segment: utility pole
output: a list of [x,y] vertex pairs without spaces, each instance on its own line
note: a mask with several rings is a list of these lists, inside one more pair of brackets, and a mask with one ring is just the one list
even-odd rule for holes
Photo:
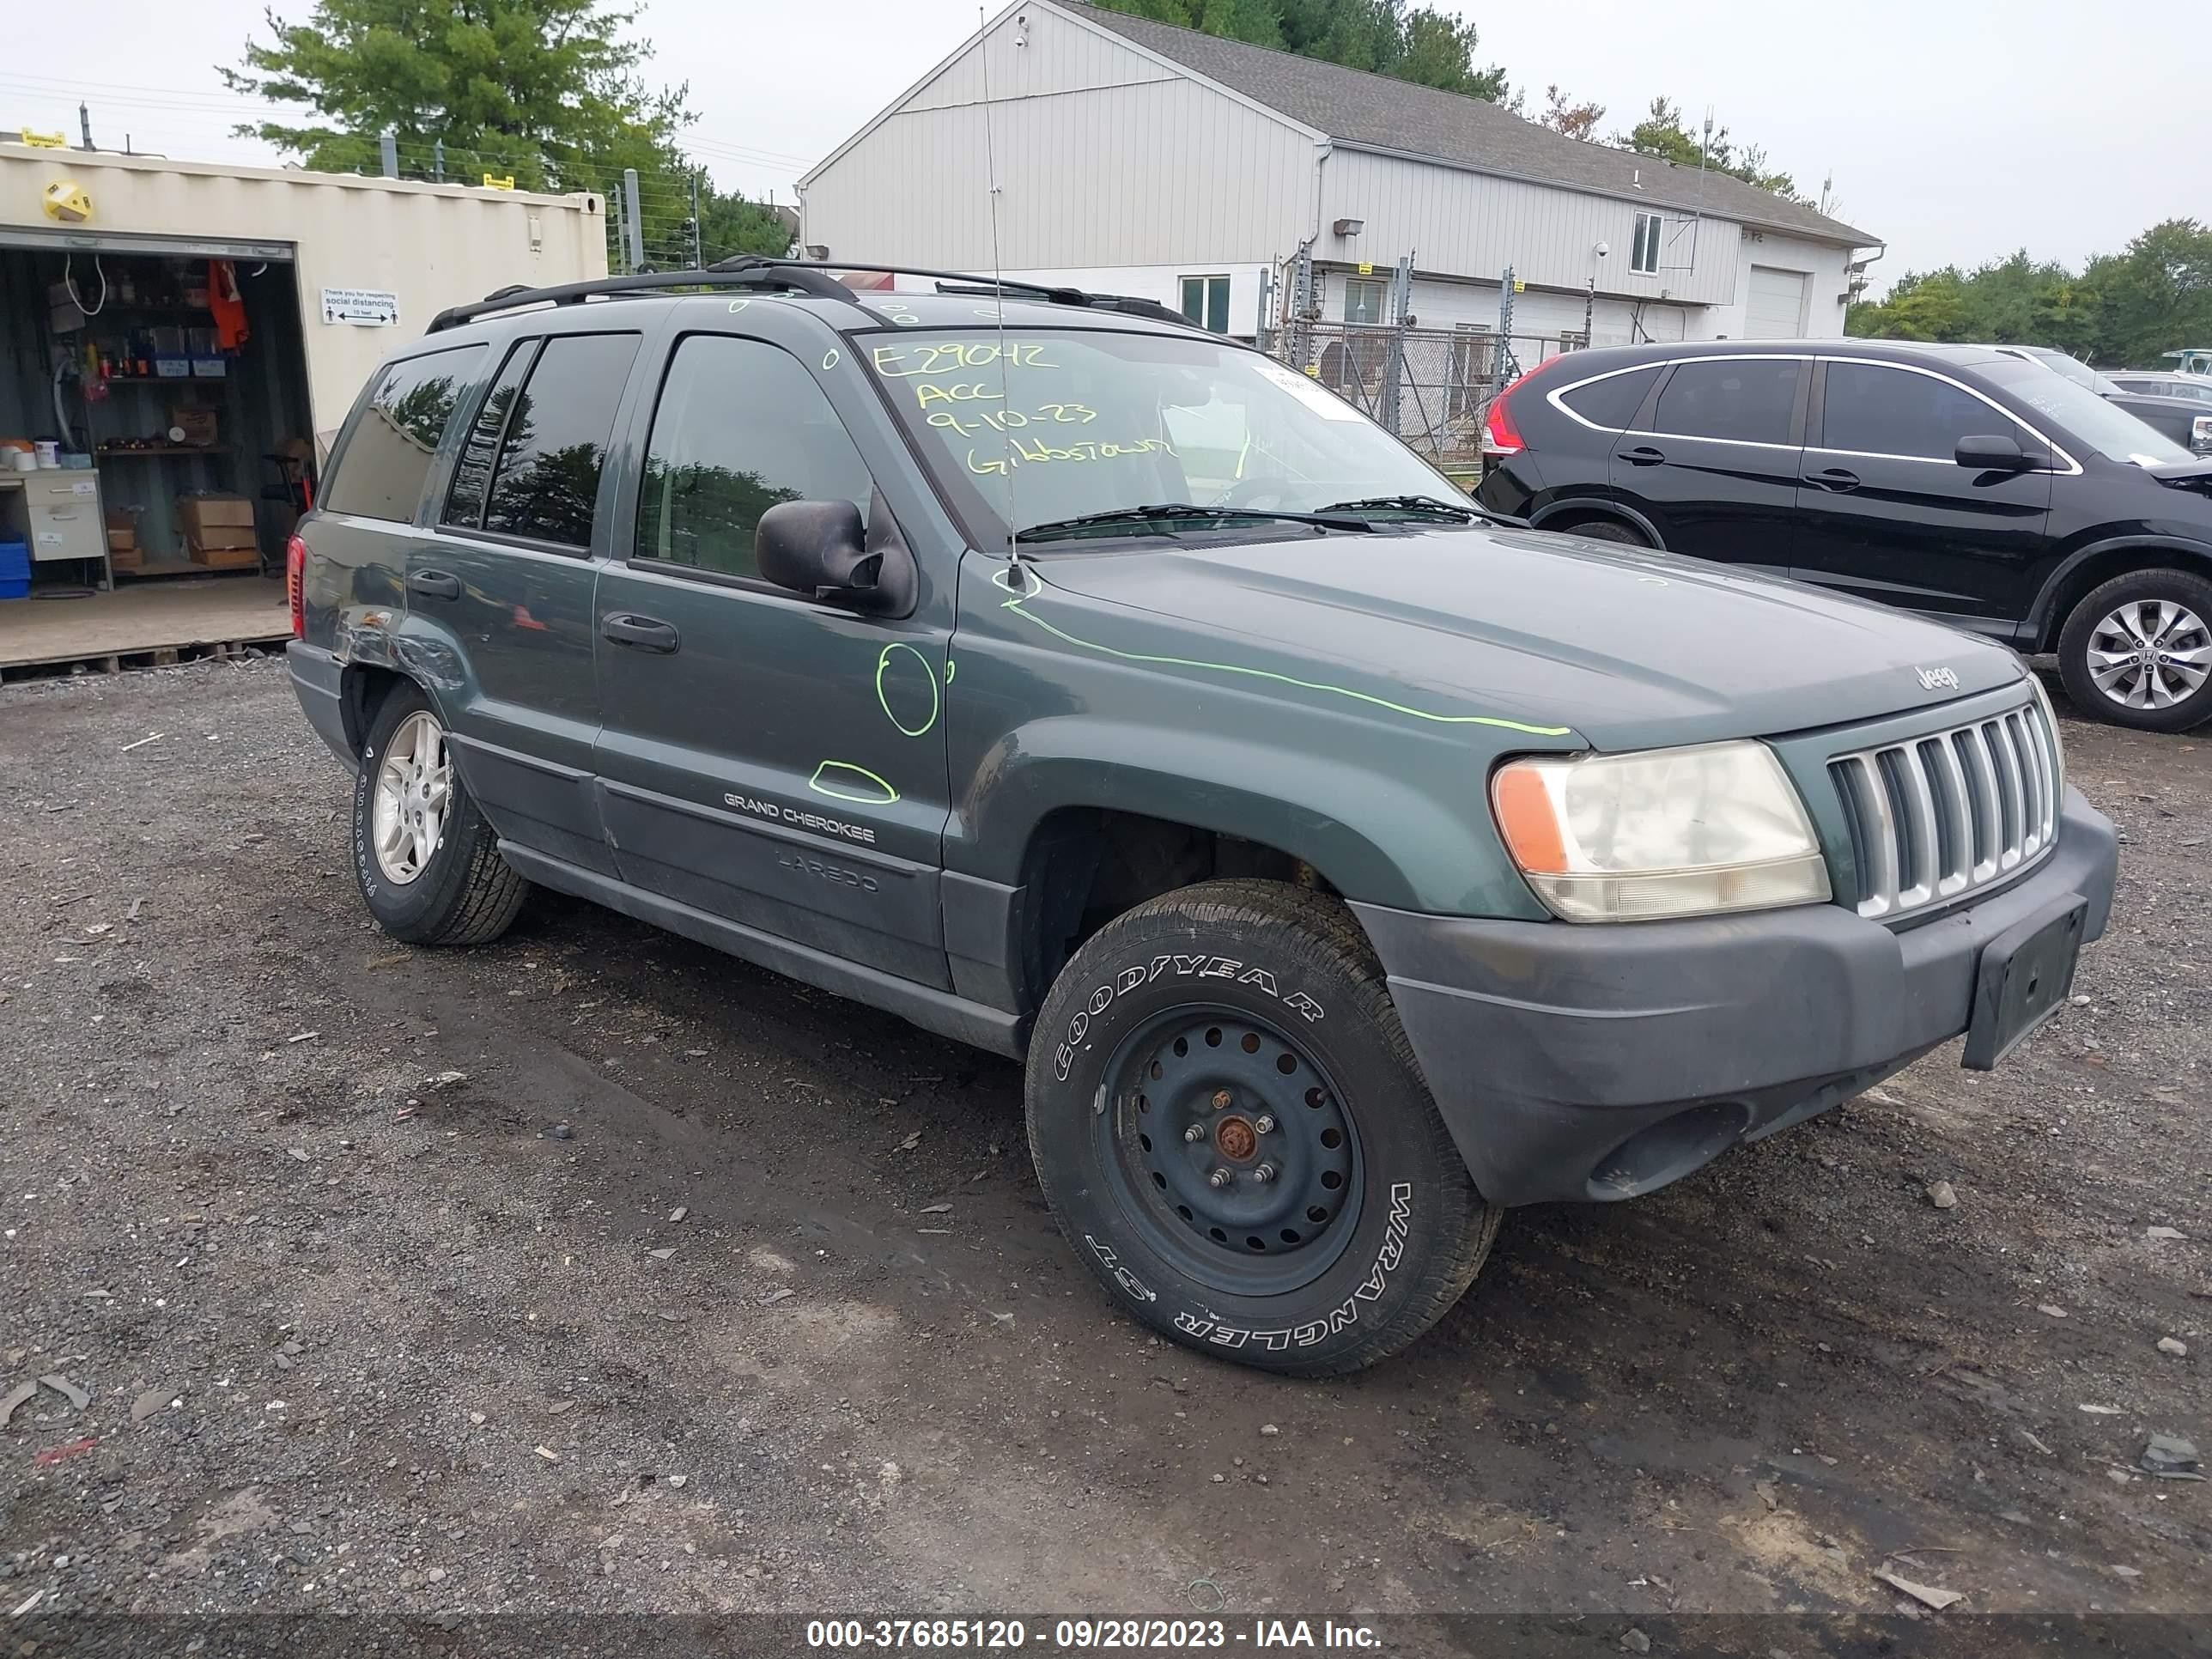
[[79,109],[82,149],[89,152],[96,148],[93,139],[89,119],[88,105],[81,100]]
[[690,227],[691,234],[691,267],[696,270],[703,266],[702,228],[700,207],[700,167],[695,166],[690,172]]
[[624,217],[629,269],[636,272],[643,268],[644,258],[638,172],[634,168],[625,168],[623,173]]
[[388,178],[396,178],[399,175],[395,130],[386,129],[380,137],[380,155],[382,175]]

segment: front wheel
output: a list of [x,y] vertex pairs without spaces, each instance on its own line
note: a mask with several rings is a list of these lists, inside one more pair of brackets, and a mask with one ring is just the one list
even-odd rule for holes
[[497,939],[512,924],[528,891],[528,884],[501,858],[495,833],[470,796],[454,763],[445,728],[421,690],[403,684],[386,697],[372,723],[355,780],[352,841],[357,884],[374,919],[391,936],[416,945],[478,945]]
[[2154,569],[2129,573],[2102,584],[2075,604],[2060,635],[2057,654],[2061,675],[2070,698],[2083,715],[2141,730],[2167,732],[2186,731],[2212,717],[2212,583],[2179,570]]
[[1652,546],[1650,539],[1626,522],[1607,517],[1590,517],[1564,524],[1548,522],[1538,527],[1589,539],[1642,548]]
[[1436,1109],[1364,936],[1338,903],[1283,884],[1243,880],[1202,883],[1140,905],[1102,929],[1072,958],[1047,997],[1030,1054],[1026,1091],[1030,1139],[1041,1182],[1070,1245],[1121,1308],[1182,1344],[1267,1370],[1304,1376],[1348,1373],[1397,1352],[1427,1329],[1457,1300],[1486,1258],[1504,1212],[1480,1200]]

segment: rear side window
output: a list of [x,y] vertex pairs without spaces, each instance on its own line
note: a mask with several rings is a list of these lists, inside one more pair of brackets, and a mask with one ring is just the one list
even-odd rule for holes
[[636,334],[558,335],[547,339],[508,413],[483,522],[486,531],[581,549],[589,546],[594,509],[616,409],[640,341]]
[[482,525],[484,502],[507,426],[524,378],[534,361],[541,341],[532,337],[515,343],[487,394],[463,442],[441,522],[475,529]]
[[1830,362],[1826,367],[1821,446],[1826,449],[1953,462],[1960,439],[1972,435],[2021,435],[2012,418],[1950,383],[1931,376],[1874,363]]
[[471,379],[485,349],[480,343],[394,362],[380,371],[324,495],[323,505],[329,511],[404,523],[413,519],[436,453],[454,410],[460,388]]
[[1678,365],[1660,396],[1652,422],[1654,433],[1778,445],[1789,441],[1799,382],[1807,365],[1793,358],[1692,360]]
[[702,334],[682,340],[673,358],[653,419],[639,507],[635,558],[657,560],[733,577],[757,577],[755,537],[760,516],[778,501],[850,500],[866,514],[872,491],[872,479],[850,436],[817,384],[797,359],[764,342]]
[[1613,432],[1624,429],[1633,418],[1659,374],[1659,367],[1655,365],[1606,376],[1561,392],[1559,401],[1574,414],[1591,424]]

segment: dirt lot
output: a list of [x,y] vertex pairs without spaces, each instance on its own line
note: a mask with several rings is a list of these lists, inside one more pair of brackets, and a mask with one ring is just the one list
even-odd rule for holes
[[2212,1486],[2130,1473],[2153,1431],[2212,1446],[2212,739],[2160,741],[2069,722],[2073,778],[2125,831],[2119,908],[2069,1009],[2001,1073],[1975,1077],[1943,1051],[1875,1093],[1638,1204],[1520,1212],[1460,1310],[1401,1360],[1341,1384],[1280,1383],[1158,1344],[1109,1311],[1058,1239],[1026,1169],[1017,1069],[591,908],[544,897],[499,945],[468,954],[410,951],[369,929],[343,855],[347,787],[271,662],[31,685],[0,698],[0,1389],[52,1372],[92,1395],[82,1409],[42,1387],[0,1432],[0,1620],[36,1591],[40,1609],[1135,1611],[1512,1611],[1591,1616],[1594,1641],[1669,1612],[1891,1611],[1877,1567],[1965,1594],[1961,1613],[2212,1608]]

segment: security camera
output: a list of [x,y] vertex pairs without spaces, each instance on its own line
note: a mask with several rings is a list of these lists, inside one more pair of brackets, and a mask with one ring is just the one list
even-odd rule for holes
[[1609,255],[1609,244],[1602,240],[1595,245],[1594,252],[1596,257],[1601,260]]

